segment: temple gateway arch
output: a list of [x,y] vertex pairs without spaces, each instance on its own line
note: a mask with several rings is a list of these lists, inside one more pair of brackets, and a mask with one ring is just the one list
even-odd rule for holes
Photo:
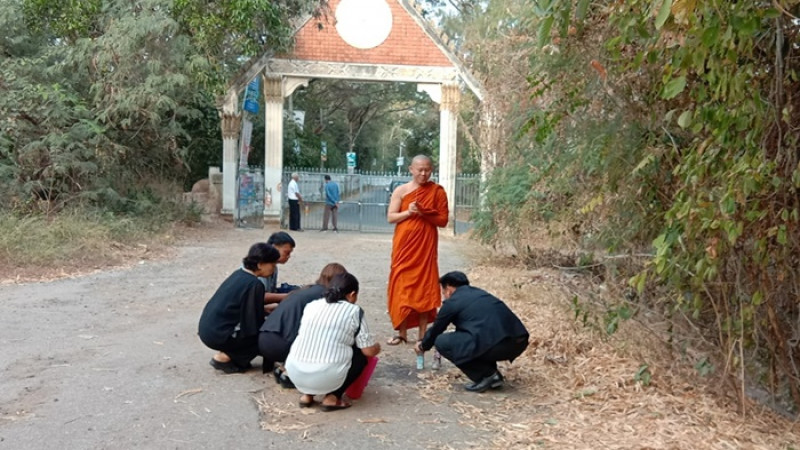
[[[264,175],[266,190],[271,191],[272,203],[265,206],[265,217],[278,219],[282,202],[279,186],[283,168],[283,120],[284,100],[298,88],[317,78],[414,83],[440,106],[439,182],[446,191],[450,205],[454,204],[458,105],[462,89],[469,89],[482,101],[483,95],[479,82],[471,75],[432,24],[425,20],[416,6],[405,0],[330,0],[326,9],[316,17],[309,17],[303,21],[295,34],[295,47],[287,54],[267,53],[251,60],[229,86],[220,111],[223,142],[223,160],[222,213],[231,214],[235,209],[238,160],[238,143],[242,127],[239,94],[251,79],[261,76],[265,105],[265,162]],[[452,206],[450,224],[454,223]]]

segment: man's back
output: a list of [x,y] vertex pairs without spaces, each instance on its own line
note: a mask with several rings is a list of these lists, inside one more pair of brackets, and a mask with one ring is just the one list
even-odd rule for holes
[[339,187],[337,183],[333,181],[330,181],[325,184],[325,188],[326,202],[329,205],[336,205],[340,200],[340,192]]
[[529,333],[519,319],[504,302],[482,289],[467,285],[457,288],[450,298],[445,301],[439,315],[444,320],[450,319],[458,331],[467,331],[477,336],[481,345],[493,345],[507,337],[516,337],[527,336]]
[[268,331],[278,333],[290,343],[296,338],[304,308],[309,302],[324,297],[325,287],[319,284],[315,284],[305,288],[299,289],[291,292],[266,319],[260,331]]

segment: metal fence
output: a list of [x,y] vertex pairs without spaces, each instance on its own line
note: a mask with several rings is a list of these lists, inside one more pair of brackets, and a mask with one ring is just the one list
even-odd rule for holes
[[453,206],[455,222],[454,229],[454,234],[462,234],[471,230],[473,225],[472,216],[477,209],[480,203],[480,174],[462,174],[456,176],[454,206]]
[[[393,232],[395,226],[387,222],[386,217],[392,188],[399,183],[410,181],[410,175],[401,176],[388,172],[361,172],[350,174],[343,170],[311,168],[286,168],[282,177],[282,196],[283,200],[281,222],[282,228],[288,228],[289,215],[288,200],[286,194],[291,175],[296,172],[299,176],[298,185],[304,200],[301,210],[301,228],[308,230],[319,230],[323,228],[323,219],[325,199],[324,190],[324,175],[330,175],[332,181],[339,184],[341,196],[341,202],[339,206],[337,228],[341,231],[380,232]],[[455,233],[462,233],[471,228],[470,213],[477,203],[479,177],[472,175],[459,175],[456,181],[456,203],[455,208],[456,222]],[[326,228],[332,229],[330,222]],[[435,173],[432,179],[438,179]]]

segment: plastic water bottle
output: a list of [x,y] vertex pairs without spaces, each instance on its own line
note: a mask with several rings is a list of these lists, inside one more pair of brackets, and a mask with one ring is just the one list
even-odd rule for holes
[[417,370],[421,370],[424,369],[424,355],[423,353],[419,353],[416,357],[416,366]]

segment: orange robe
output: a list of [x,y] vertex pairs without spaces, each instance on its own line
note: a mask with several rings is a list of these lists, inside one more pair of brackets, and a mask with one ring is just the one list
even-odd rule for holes
[[395,330],[407,319],[406,328],[414,328],[419,326],[418,313],[428,312],[428,323],[432,323],[435,318],[437,309],[441,304],[441,293],[439,284],[438,257],[438,227],[447,226],[449,212],[446,193],[440,185],[429,182],[402,197],[399,213],[408,210],[410,203],[416,201],[421,215],[414,215],[396,224],[394,233],[391,266],[388,288],[388,310]]

